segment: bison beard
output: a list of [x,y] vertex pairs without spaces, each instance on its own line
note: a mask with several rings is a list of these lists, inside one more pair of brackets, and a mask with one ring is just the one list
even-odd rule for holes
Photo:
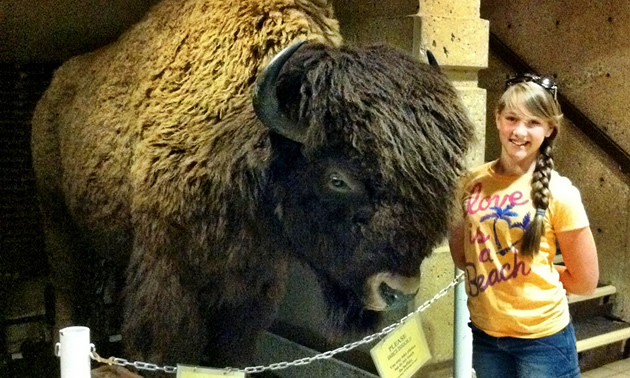
[[[370,332],[384,311],[395,305],[390,298],[412,296],[418,288],[420,263],[444,237],[459,176],[463,173],[465,155],[473,139],[473,125],[447,77],[395,49],[383,46],[362,48],[340,47],[341,38],[331,5],[324,1],[277,1],[163,0],[114,44],[67,61],[57,72],[34,113],[32,137],[33,158],[57,298],[57,327],[87,323],[98,339],[100,311],[88,305],[95,290],[86,290],[98,271],[86,269],[88,261],[106,260],[120,279],[115,305],[123,310],[122,329],[126,358],[165,364],[203,362],[218,367],[246,365],[260,331],[271,325],[286,286],[288,261],[298,259],[316,271],[329,307],[331,332]],[[309,40],[284,62],[269,92],[277,98],[280,119],[262,122],[255,116],[251,95],[257,76],[277,52],[299,38]]]

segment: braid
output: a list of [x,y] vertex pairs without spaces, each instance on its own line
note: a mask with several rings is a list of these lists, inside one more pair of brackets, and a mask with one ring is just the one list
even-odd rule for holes
[[540,240],[545,230],[544,219],[544,215],[549,205],[549,198],[550,194],[549,187],[549,183],[554,164],[553,163],[553,136],[545,139],[539,150],[540,152],[537,158],[535,170],[532,175],[532,181],[531,185],[532,189],[531,195],[533,204],[536,211],[528,229],[524,234],[521,247],[521,254],[525,256],[532,256],[538,252],[540,247]]

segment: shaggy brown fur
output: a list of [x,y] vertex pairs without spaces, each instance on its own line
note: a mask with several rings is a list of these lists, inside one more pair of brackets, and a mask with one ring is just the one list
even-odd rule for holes
[[[331,327],[344,331],[364,331],[373,327],[384,302],[370,286],[375,277],[386,277],[384,283],[404,293],[413,292],[421,261],[444,236],[453,195],[473,129],[451,84],[439,73],[390,48],[340,49],[341,37],[329,3],[322,0],[242,0],[164,0],[115,44],[68,61],[56,72],[54,80],[37,107],[33,121],[33,157],[45,222],[46,236],[58,292],[58,326],[74,325],[90,317],[88,282],[93,278],[81,271],[91,261],[107,257],[125,279],[123,333],[128,358],[160,364],[199,363],[204,353],[214,367],[245,363],[258,333],[271,323],[286,284],[287,259],[292,255],[308,263],[317,273],[331,309]],[[301,48],[287,64],[279,80],[277,92],[285,112],[296,122],[309,128],[303,145],[269,132],[254,115],[250,95],[256,75],[280,49],[296,39],[318,41]]]

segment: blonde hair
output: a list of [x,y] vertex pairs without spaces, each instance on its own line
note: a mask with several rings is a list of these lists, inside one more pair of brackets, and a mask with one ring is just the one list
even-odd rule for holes
[[515,83],[508,87],[498,102],[496,113],[499,114],[506,109],[524,112],[529,116],[533,116],[547,121],[553,130],[550,136],[545,138],[539,149],[535,169],[532,175],[531,188],[531,196],[535,211],[528,228],[523,235],[519,254],[526,256],[532,256],[539,252],[541,237],[545,230],[544,216],[549,204],[549,183],[554,165],[553,158],[553,143],[563,120],[563,114],[557,101],[547,89],[533,81]]

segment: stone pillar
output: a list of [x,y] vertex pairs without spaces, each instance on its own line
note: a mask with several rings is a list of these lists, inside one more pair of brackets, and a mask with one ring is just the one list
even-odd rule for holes
[[[478,71],[487,67],[488,57],[489,22],[480,18],[480,0],[420,0],[418,12],[414,18],[413,52],[422,58],[427,48],[431,50],[445,73],[452,81],[459,92],[477,128],[478,143],[471,153],[468,159],[470,165],[476,165],[484,161],[484,152],[486,116],[486,90],[478,87]],[[426,377],[452,376],[453,340],[453,320],[454,296],[453,291],[422,313],[422,319],[433,357],[430,365],[425,367],[421,376]],[[415,305],[420,305],[449,283],[454,278],[454,268],[448,247],[444,246],[435,250],[431,258],[425,261],[422,266],[423,284]]]
[[[467,159],[472,166],[484,161],[486,113],[486,90],[478,87],[478,71],[488,66],[489,22],[480,18],[480,0],[336,0],[334,4],[344,38],[347,43],[364,44],[381,42],[391,44],[403,49],[424,61],[427,49],[432,51],[443,71],[454,83],[470,113],[471,118],[477,127],[478,143]],[[433,377],[451,376],[453,352],[453,291],[422,313],[422,321],[433,357],[418,376]],[[434,251],[433,255],[422,264],[423,283],[415,303],[417,307],[451,282],[454,276],[454,268],[448,248],[445,244]]]

